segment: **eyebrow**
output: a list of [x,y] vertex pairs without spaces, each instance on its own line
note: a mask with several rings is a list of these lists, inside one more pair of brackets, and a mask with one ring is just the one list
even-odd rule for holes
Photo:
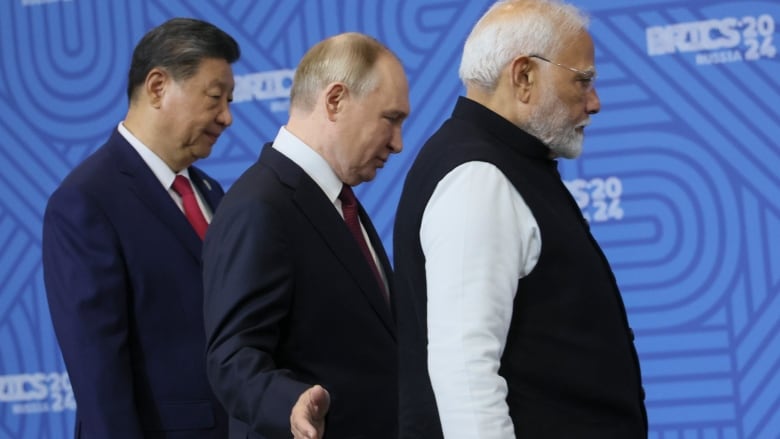
[[229,83],[220,79],[212,79],[211,81],[206,84],[207,88],[216,87],[223,89],[233,90],[235,88],[235,84],[234,82],[233,87],[229,87]]

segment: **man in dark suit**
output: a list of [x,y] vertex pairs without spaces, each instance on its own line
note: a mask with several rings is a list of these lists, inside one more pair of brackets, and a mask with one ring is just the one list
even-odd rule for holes
[[191,164],[209,155],[218,137],[232,122],[229,108],[234,82],[230,64],[240,57],[240,47],[230,36],[207,22],[189,19],[172,19],[147,33],[134,50],[128,85],[129,111],[107,143],[74,169],[51,196],[45,213],[42,249],[45,281],[51,314],[77,403],[76,438],[224,438],[227,434],[227,417],[210,389],[205,372],[201,261],[202,234],[223,193],[219,184]]
[[401,126],[409,111],[408,86],[401,63],[387,48],[366,35],[351,33],[332,37],[311,48],[298,65],[291,90],[290,118],[272,143],[265,146],[257,163],[250,167],[227,192],[204,244],[205,317],[207,336],[207,367],[211,383],[230,416],[230,438],[290,438],[292,432],[296,438],[395,438],[397,421],[397,359],[394,323],[388,296],[391,292],[391,268],[378,236],[365,212],[354,200],[349,187],[373,179],[389,156],[402,150]]

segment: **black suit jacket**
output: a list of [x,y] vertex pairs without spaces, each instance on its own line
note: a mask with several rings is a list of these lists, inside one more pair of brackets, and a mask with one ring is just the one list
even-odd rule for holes
[[[301,393],[313,384],[321,384],[331,393],[331,406],[326,421],[326,438],[395,438],[397,419],[397,359],[394,323],[390,307],[385,301],[370,268],[340,214],[318,185],[296,164],[267,144],[257,162],[247,170],[228,192],[208,232],[204,248],[205,317],[207,336],[207,367],[212,386],[230,415],[231,438],[291,438],[289,419],[291,410]],[[390,279],[391,268],[378,236],[362,206],[359,214],[385,272]]]
[[[44,217],[42,250],[44,275],[50,311],[77,402],[76,438],[224,438],[227,433],[227,416],[210,389],[206,376],[204,356],[205,342],[202,313],[201,241],[182,212],[145,162],[116,130],[110,140],[72,171],[50,198]],[[223,194],[220,184],[192,166],[189,171],[193,182],[213,211]]]

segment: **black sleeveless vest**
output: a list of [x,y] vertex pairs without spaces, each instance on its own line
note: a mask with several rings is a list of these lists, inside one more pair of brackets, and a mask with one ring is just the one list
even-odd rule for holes
[[427,347],[425,261],[419,240],[419,231],[423,212],[438,182],[459,164],[474,161],[488,162],[499,168],[523,197],[539,225],[542,245],[539,261],[530,274],[519,281],[508,335],[499,373],[507,382],[509,411],[518,438],[571,438],[626,439],[647,437],[647,422],[638,360],[622,300],[608,261],[592,236],[579,208],[563,183],[546,146],[490,110],[465,98],[460,98],[452,116],[422,148],[406,179],[396,218],[394,236],[395,286],[394,297],[397,315],[400,355],[400,430],[402,439],[443,437],[427,370]]

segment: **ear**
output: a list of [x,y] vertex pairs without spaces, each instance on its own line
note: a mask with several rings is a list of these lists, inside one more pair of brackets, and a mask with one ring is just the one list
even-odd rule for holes
[[330,121],[334,121],[338,113],[343,110],[344,105],[349,97],[349,91],[344,83],[336,82],[328,85],[324,91],[326,111]]
[[159,68],[153,68],[147,75],[144,85],[144,92],[150,103],[155,109],[160,107],[165,93],[166,87],[171,79],[169,73]]
[[529,56],[520,56],[513,59],[510,65],[510,79],[517,99],[524,103],[528,103],[530,99],[531,91],[536,79],[537,70],[533,68],[534,64],[530,60]]

